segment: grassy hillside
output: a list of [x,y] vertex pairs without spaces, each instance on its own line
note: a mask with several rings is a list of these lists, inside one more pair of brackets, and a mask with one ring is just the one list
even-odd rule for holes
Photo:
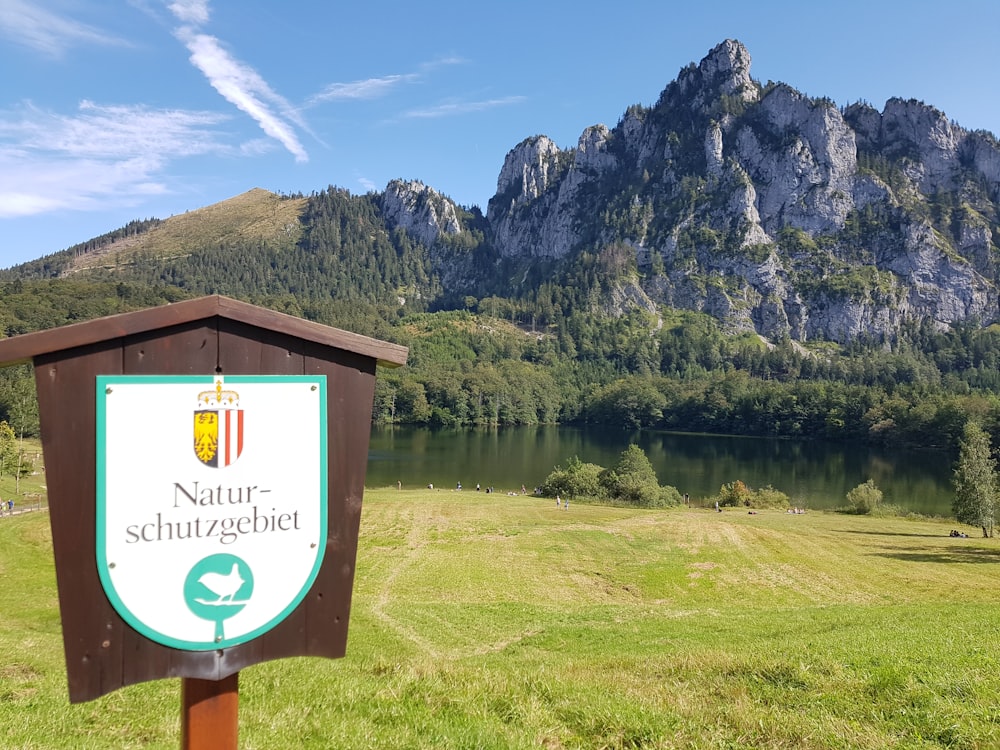
[[[658,512],[576,505],[563,512],[546,500],[469,492],[388,490],[366,493],[348,656],[336,661],[294,659],[251,667],[241,674],[241,748],[257,748],[991,748],[1000,746],[997,585],[1000,581],[1000,540],[952,539],[944,522],[813,514],[799,515],[678,509]],[[180,691],[176,680],[133,686],[92,703],[68,705],[46,518],[38,513],[0,521],[0,719],[7,733],[4,748],[176,748]]]
[[238,196],[201,208],[170,217],[149,231],[139,235],[119,240],[98,250],[77,256],[70,267],[68,273],[101,268],[113,270],[129,265],[139,255],[160,258],[173,258],[182,257],[197,249],[236,242],[295,243],[302,232],[299,218],[306,204],[306,198],[291,199],[257,188]]

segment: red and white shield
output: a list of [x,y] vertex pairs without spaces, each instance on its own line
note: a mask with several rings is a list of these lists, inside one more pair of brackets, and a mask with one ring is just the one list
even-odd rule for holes
[[220,468],[232,465],[242,453],[244,430],[244,411],[240,409],[211,409],[194,411],[194,450],[199,460],[207,466]]
[[216,468],[222,468],[232,465],[242,453],[244,429],[244,412],[239,406],[239,394],[234,390],[224,388],[224,380],[220,377],[215,380],[213,389],[200,392],[198,396],[198,408],[194,413],[194,450],[197,457],[204,465]]

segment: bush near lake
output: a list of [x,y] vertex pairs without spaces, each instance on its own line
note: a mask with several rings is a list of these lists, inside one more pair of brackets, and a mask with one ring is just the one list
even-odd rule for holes
[[643,450],[635,444],[630,444],[620,455],[618,462],[611,468],[605,468],[593,463],[585,463],[575,456],[568,461],[566,470],[556,466],[539,488],[539,494],[545,497],[563,496],[576,500],[586,499],[601,502],[620,503],[637,507],[656,508],[679,505],[682,499],[678,490],[672,486],[661,486],[651,463]]
[[720,507],[745,507],[757,509],[784,509],[790,507],[790,499],[788,495],[776,489],[769,485],[763,488],[752,489],[741,480],[724,484],[715,498]]
[[877,487],[872,479],[868,479],[867,481],[855,487],[847,493],[846,498],[849,506],[855,513],[862,514],[870,514],[881,506],[883,498],[883,492]]
[[596,464],[582,462],[578,456],[573,456],[568,461],[565,469],[558,466],[550,473],[539,487],[538,494],[544,497],[566,497],[578,500],[584,498],[598,499],[601,494],[599,477],[604,468]]

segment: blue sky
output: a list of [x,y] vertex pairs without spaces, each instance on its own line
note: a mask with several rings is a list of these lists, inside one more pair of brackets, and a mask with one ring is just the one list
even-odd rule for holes
[[1000,133],[996,35],[1000,25],[1000,4],[993,0],[816,3],[718,0],[708,3],[660,0],[595,3],[585,0],[488,3],[444,0],[428,3],[350,0],[0,0],[0,268],[43,256],[145,217],[164,218],[213,203],[258,187],[281,193],[313,193],[334,185],[358,194],[383,189],[391,178],[419,179],[462,204],[487,207],[506,153],[525,137],[545,133],[561,147],[574,147],[583,129],[598,122],[613,127],[630,104],[650,105],[686,64],[699,61],[724,38],[739,39],[750,51],[754,79],[782,81],[811,96],[827,96],[840,106],[863,100],[881,109],[890,96],[921,99],[966,128]]

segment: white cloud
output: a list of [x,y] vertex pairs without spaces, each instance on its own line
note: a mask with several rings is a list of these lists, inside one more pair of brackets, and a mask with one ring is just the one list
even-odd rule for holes
[[112,162],[84,159],[61,159],[57,161],[19,160],[16,155],[0,152],[0,219],[34,215],[63,209],[84,210],[97,210],[116,205],[135,205],[138,197],[169,192],[167,186],[152,177],[149,161],[127,160]]
[[117,158],[125,156],[155,155],[159,157],[193,156],[219,151],[221,146],[208,128],[223,121],[224,117],[215,113],[178,110],[160,110],[142,106],[102,106],[86,100],[81,102],[76,116],[50,114],[31,106],[25,108],[19,118],[0,120],[0,139],[16,138],[20,148],[75,157]]
[[78,43],[127,46],[127,42],[108,34],[90,25],[57,15],[43,8],[36,2],[27,2],[23,0],[0,0],[0,34],[14,42],[34,49],[52,57],[60,57],[68,47]]
[[325,101],[375,99],[386,95],[401,84],[416,83],[425,78],[427,74],[439,68],[451,65],[462,64],[465,60],[455,57],[447,57],[420,64],[419,72],[390,75],[360,80],[346,83],[340,82],[329,84],[320,92],[310,97],[307,104],[311,106]]
[[207,23],[209,19],[209,12],[207,0],[176,0],[169,5],[170,10],[182,23],[194,25],[201,25]]
[[207,0],[177,0],[168,7],[184,25],[175,31],[176,36],[189,49],[191,63],[202,72],[212,86],[228,101],[255,120],[265,133],[279,142],[300,162],[308,162],[308,155],[298,138],[292,123],[305,127],[299,115],[289,103],[269,86],[267,82],[251,67],[237,60],[224,48],[216,37],[198,32],[195,27],[207,21],[209,16]]
[[217,139],[211,129],[223,119],[214,113],[115,106],[110,108],[83,101],[76,116],[70,117],[48,113],[29,106],[14,114],[0,112],[0,218],[31,215],[64,208],[88,210],[116,205],[133,205],[139,197],[170,192],[164,172],[171,159],[227,153],[231,150]]
[[416,74],[405,74],[366,79],[349,83],[333,83],[328,85],[319,93],[311,97],[308,102],[311,105],[333,100],[372,99],[383,96],[395,87],[401,83],[417,79]]
[[272,153],[276,147],[275,143],[272,139],[260,137],[246,141],[240,145],[239,150],[241,155],[254,157]]
[[476,101],[446,103],[426,108],[408,110],[402,114],[402,118],[435,118],[446,117],[490,110],[498,107],[514,105],[526,101],[524,96],[510,96],[505,98]]

